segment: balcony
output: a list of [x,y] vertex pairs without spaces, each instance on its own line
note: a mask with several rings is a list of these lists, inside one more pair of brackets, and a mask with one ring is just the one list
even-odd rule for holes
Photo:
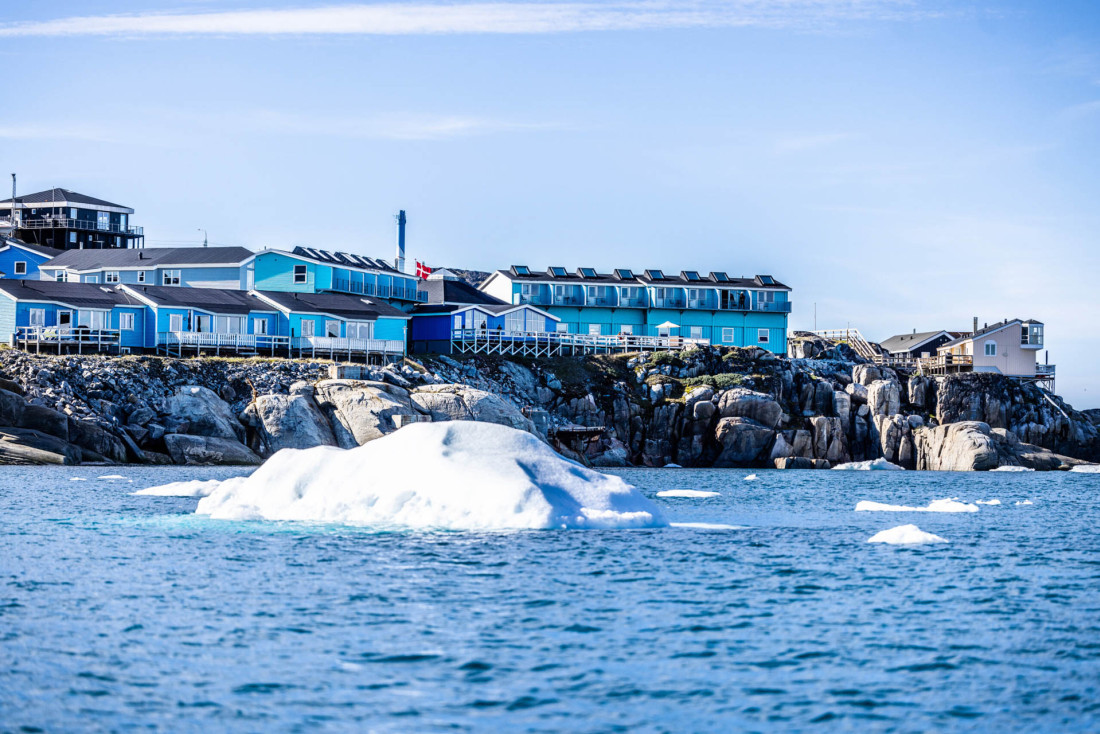
[[652,300],[652,308],[685,308],[686,300],[682,296],[678,297],[677,296],[660,298],[655,296]]
[[648,305],[646,297],[639,297],[637,298],[622,298],[619,305],[620,307],[635,308],[646,308]]
[[717,310],[718,306],[716,299],[707,298],[702,299],[688,299],[688,309]]
[[617,306],[618,300],[614,295],[609,296],[599,296],[588,299],[587,305],[592,306],[613,307]]
[[553,305],[553,300],[551,296],[547,294],[521,294],[516,294],[515,305],[522,305],[547,306]]
[[1036,364],[1036,377],[1053,378],[1056,372],[1055,365],[1045,364]]
[[766,302],[756,303],[751,310],[760,312],[783,313],[791,313],[791,302],[786,301],[784,302]]
[[131,226],[123,227],[119,225],[108,225],[102,226],[97,222],[93,221],[65,218],[48,217],[37,219],[25,219],[20,222],[19,228],[26,229],[69,229],[127,235],[143,236],[143,228]]
[[585,300],[583,295],[555,295],[553,299],[553,305],[560,306],[585,306]]

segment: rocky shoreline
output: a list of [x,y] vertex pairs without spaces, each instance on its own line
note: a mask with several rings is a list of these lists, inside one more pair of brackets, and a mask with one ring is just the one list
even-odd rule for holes
[[460,360],[438,355],[383,368],[363,368],[354,380],[331,374],[330,363],[286,360],[180,359],[156,357],[38,356],[14,350],[0,350],[0,463],[256,464],[280,449],[326,445],[352,448],[417,421],[476,420],[505,424],[540,435],[563,454],[594,466],[668,466],[821,468],[881,458],[909,469],[980,470],[1012,465],[1048,471],[1100,460],[1100,442],[1095,413],[1083,413],[1036,388],[992,374],[967,374],[934,379],[864,363],[843,345],[814,344],[794,350],[812,357],[784,358],[759,349],[705,348],[676,353],[523,360],[482,357]]

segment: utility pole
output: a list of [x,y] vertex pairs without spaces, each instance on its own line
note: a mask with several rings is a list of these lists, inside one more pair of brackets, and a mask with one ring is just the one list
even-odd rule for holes
[[12,181],[12,195],[11,199],[10,222],[13,228],[13,237],[16,224],[16,173],[11,173]]
[[204,236],[203,245],[204,248],[208,246],[207,230],[206,232],[206,230],[202,228],[198,228],[197,231],[199,231],[203,232]]

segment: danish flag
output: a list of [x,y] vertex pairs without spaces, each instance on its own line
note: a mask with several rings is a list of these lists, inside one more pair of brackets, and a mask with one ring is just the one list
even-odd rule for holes
[[416,263],[416,275],[418,278],[425,279],[432,273],[432,269],[425,264],[417,260]]

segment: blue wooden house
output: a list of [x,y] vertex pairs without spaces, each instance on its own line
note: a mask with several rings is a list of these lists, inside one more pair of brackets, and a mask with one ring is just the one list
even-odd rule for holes
[[60,255],[63,251],[52,248],[26,243],[17,239],[0,237],[0,278],[15,279],[38,279],[40,275],[39,269],[42,264]]
[[529,304],[539,306],[558,319],[556,327],[562,333],[604,337],[660,337],[731,346],[758,346],[777,353],[785,353],[788,318],[791,309],[790,288],[768,275],[732,278],[723,272],[682,271],[675,275],[655,268],[639,272],[621,267],[608,274],[584,267],[572,271],[560,266],[541,271],[520,265],[494,272],[479,288],[510,304]]
[[246,289],[245,269],[254,254],[244,247],[178,247],[168,248],[87,250],[68,250],[40,266],[43,279],[109,285],[125,284],[139,286],[180,286],[200,288]]
[[144,304],[129,294],[93,284],[59,283],[53,281],[0,279],[0,342],[37,351],[102,351],[111,352],[144,350],[146,346],[147,312]]
[[315,248],[297,247],[293,251],[267,250],[257,253],[246,266],[245,279],[246,287],[264,291],[277,291],[307,293],[335,293],[369,297],[376,302],[380,301],[408,311],[413,305],[427,301],[427,295],[419,288],[420,282],[415,276],[404,274],[382,260],[354,254],[320,250]]
[[430,302],[416,306],[413,310],[410,337],[410,351],[417,353],[450,353],[461,332],[473,332],[472,336],[483,335],[487,340],[491,334],[496,341],[506,340],[514,347],[516,341],[528,341],[536,334],[556,331],[558,318],[530,304],[516,305],[504,302],[446,273],[436,273],[422,284]]

